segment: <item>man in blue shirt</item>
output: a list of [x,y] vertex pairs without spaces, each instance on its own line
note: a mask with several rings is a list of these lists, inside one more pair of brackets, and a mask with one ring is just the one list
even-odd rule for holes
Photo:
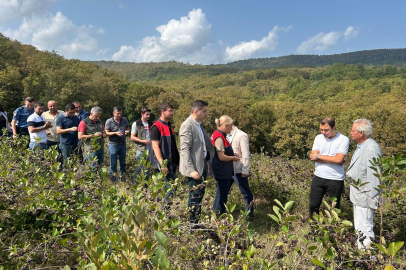
[[83,110],[81,105],[80,102],[76,101],[73,102],[73,103],[75,106],[75,114],[79,119],[79,121],[81,121],[87,118],[90,114],[85,110]]
[[57,117],[56,123],[57,129],[57,133],[61,135],[59,147],[61,150],[64,161],[63,162],[65,166],[66,160],[73,154],[77,154],[78,142],[78,134],[79,118],[75,114],[75,105],[71,103],[66,105],[65,109],[65,113]]
[[33,107],[35,102],[34,98],[28,96],[25,100],[25,105],[18,108],[14,111],[13,118],[11,124],[13,132],[13,137],[16,137],[18,133],[21,136],[29,136],[29,134],[27,120],[30,115],[34,113],[34,109]]

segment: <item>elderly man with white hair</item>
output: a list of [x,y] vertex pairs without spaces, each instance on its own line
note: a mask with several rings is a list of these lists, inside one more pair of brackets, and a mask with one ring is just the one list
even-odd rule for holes
[[[361,249],[369,248],[375,235],[373,229],[373,220],[374,210],[378,208],[379,193],[376,189],[380,184],[379,179],[373,174],[377,173],[370,167],[371,165],[369,161],[383,155],[379,146],[371,137],[372,133],[372,124],[370,120],[364,119],[359,119],[354,121],[351,132],[352,137],[358,144],[357,148],[352,157],[351,163],[346,174],[347,178],[351,181],[356,181],[360,180],[363,185],[358,189],[352,186],[350,188],[350,199],[354,206],[354,226],[359,236],[358,243],[358,248]],[[360,241],[361,236],[363,236],[364,240]]]

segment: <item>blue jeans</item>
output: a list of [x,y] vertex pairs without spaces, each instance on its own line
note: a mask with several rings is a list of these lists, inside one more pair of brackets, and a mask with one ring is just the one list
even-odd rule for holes
[[217,179],[216,177],[216,193],[213,204],[213,209],[217,214],[218,216],[226,212],[225,204],[227,203],[229,189],[230,187],[230,179]]
[[[133,177],[133,182],[135,183],[137,176],[142,171],[143,167],[144,167],[142,163],[144,161],[140,159],[142,159],[144,155],[143,156],[143,151],[136,151],[136,163],[137,163],[135,171]],[[150,169],[148,168],[146,172],[145,182],[146,181],[149,179],[150,173]],[[147,163],[149,159],[148,157],[147,161]]]
[[230,181],[230,190],[232,185],[235,181],[238,186],[242,195],[243,195],[245,202],[245,210],[248,211],[249,209],[249,216],[252,217],[253,215],[253,207],[254,206],[250,205],[253,200],[253,196],[249,186],[248,178],[246,177],[242,177],[242,173],[237,173]]
[[29,148],[34,151],[37,150],[46,150],[47,148],[47,144],[45,143],[40,143],[30,142],[29,144]]
[[60,147],[63,158],[63,164],[65,167],[66,161],[72,154],[73,154],[77,155],[78,151],[77,144],[66,144],[60,143],[59,145],[59,149]]
[[[104,149],[99,149],[99,150],[92,152],[87,152],[85,149],[84,154],[84,156],[89,163],[89,166],[94,169],[101,166],[104,160]],[[96,160],[93,159],[96,157]]]
[[126,144],[110,144],[108,145],[110,160],[110,174],[112,175],[116,173],[117,173],[117,159],[119,159],[120,167],[120,173],[121,175],[126,172]]

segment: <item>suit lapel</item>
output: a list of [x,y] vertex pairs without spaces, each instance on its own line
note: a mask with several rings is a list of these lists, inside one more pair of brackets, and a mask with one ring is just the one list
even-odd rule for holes
[[348,169],[347,170],[351,168],[361,155],[364,151],[369,143],[370,143],[371,139],[370,141],[369,139],[363,143],[362,147],[358,152],[356,158],[353,160],[352,161]]
[[204,138],[201,137],[201,134],[197,126],[197,125],[194,120],[192,116],[189,116],[190,119],[189,120],[191,124],[195,130],[195,133],[199,134],[198,135],[198,136],[202,142],[203,143]]

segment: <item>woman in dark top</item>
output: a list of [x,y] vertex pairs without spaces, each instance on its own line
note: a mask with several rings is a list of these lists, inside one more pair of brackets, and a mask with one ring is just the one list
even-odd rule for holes
[[212,169],[215,176],[216,182],[216,195],[214,199],[213,209],[217,214],[219,216],[225,212],[225,205],[227,202],[227,198],[229,190],[230,184],[230,180],[233,174],[233,161],[239,161],[239,157],[235,156],[232,148],[226,138],[227,134],[231,133],[233,120],[228,116],[225,115],[215,120],[216,122],[217,130],[213,134],[211,138],[213,144],[215,148],[215,155],[212,161]]
[[[3,129],[6,128],[7,132],[9,132],[11,131],[7,117],[7,113],[0,103],[0,136],[4,135],[3,134]],[[9,135],[7,133],[5,134]]]

